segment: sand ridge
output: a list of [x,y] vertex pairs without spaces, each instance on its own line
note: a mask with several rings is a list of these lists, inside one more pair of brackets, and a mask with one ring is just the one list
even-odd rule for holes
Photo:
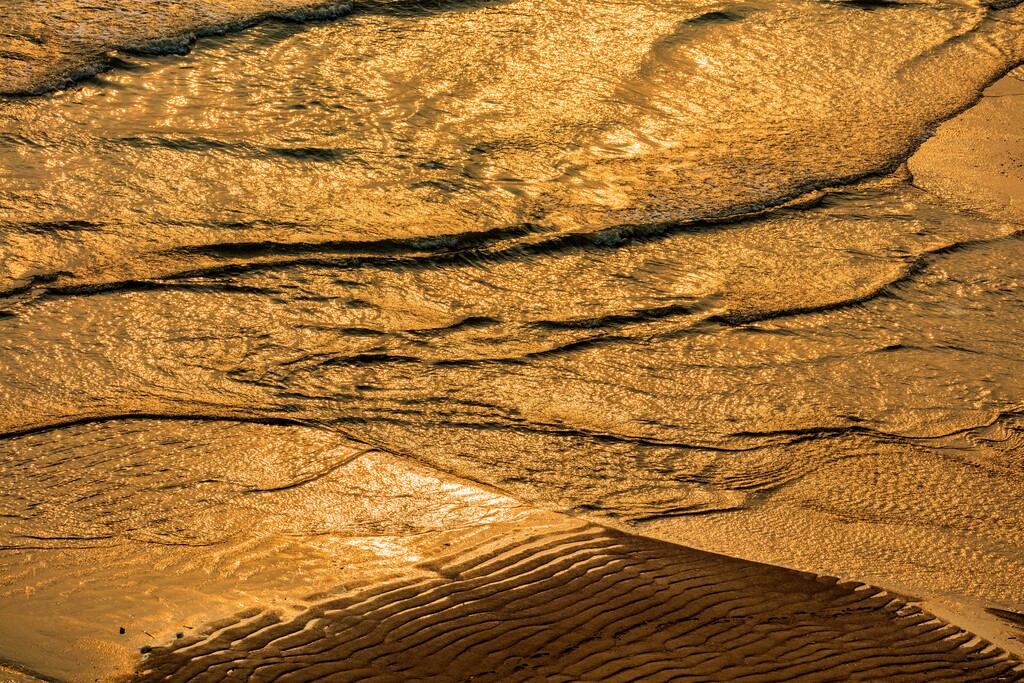
[[202,636],[151,652],[133,681],[438,681],[829,681],[1024,681],[1024,669],[996,648],[878,589],[719,556],[586,524],[519,538],[495,538],[476,547],[460,549],[425,566],[434,576],[394,579],[325,598],[290,619],[271,611],[253,611],[209,628]]
[[8,439],[0,453],[8,471],[19,473],[14,492],[0,499],[0,564],[3,568],[0,656],[46,680],[195,681],[245,680],[712,681],[1021,681],[1024,675],[1020,662],[987,642],[879,589],[733,558],[629,534],[535,506],[393,454],[367,450],[327,430],[223,421],[122,419],[61,427]]

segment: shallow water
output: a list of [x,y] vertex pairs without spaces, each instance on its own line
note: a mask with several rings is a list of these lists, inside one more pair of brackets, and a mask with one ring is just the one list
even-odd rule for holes
[[[230,35],[203,38],[182,56],[191,37],[309,6],[298,3],[187,3],[171,20],[154,15],[146,2],[91,4],[79,21],[43,7],[35,24],[9,9],[0,38],[24,69],[7,73],[6,90],[41,91],[105,63],[111,68],[56,93],[0,99],[0,394],[4,481],[17,481],[18,495],[0,498],[0,547],[35,546],[43,536],[81,542],[152,534],[161,541],[218,542],[215,529],[129,515],[103,492],[105,477],[123,475],[81,426],[57,430],[72,456],[54,459],[51,438],[25,432],[111,418],[225,418],[310,424],[494,487],[524,500],[695,545],[808,569],[967,595],[1020,609],[1024,555],[1013,540],[1024,526],[1012,496],[1022,477],[1017,416],[1024,406],[1024,353],[1019,332],[1024,293],[1024,242],[1012,217],[957,206],[914,185],[902,164],[939,123],[973,103],[984,87],[1024,60],[1024,10],[966,2],[513,2],[365,2],[333,21],[267,23]],[[820,552],[836,519],[891,522],[902,515],[906,526],[944,529],[942,540],[865,532],[863,555],[904,542],[934,567],[907,569],[891,558],[829,560]],[[771,548],[733,517],[788,500],[793,508],[829,513],[816,527],[801,517],[763,522]],[[89,514],[45,512],[72,483]],[[208,477],[193,470],[186,452],[167,486],[189,488]],[[190,437],[217,441],[221,422],[189,422]],[[291,467],[316,471],[323,453],[297,449]],[[173,498],[176,509],[209,509],[215,497]],[[131,443],[132,420],[96,432]],[[992,573],[964,584],[948,576],[988,565]],[[837,492],[810,485],[827,471],[845,483]],[[25,464],[54,461],[52,478]],[[961,499],[935,505],[953,487]]]

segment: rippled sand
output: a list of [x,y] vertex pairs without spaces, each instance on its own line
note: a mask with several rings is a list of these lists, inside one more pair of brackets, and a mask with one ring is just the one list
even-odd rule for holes
[[92,423],[10,439],[4,451],[4,462],[18,465],[2,502],[9,545],[4,551],[0,628],[22,667],[73,681],[128,673],[143,650],[134,680],[324,680],[586,680],[788,680],[839,676],[846,680],[877,680],[888,671],[920,681],[1020,680],[1024,673],[989,645],[882,591],[648,540],[519,503],[496,493],[316,429],[226,422],[123,420]]
[[[110,70],[49,95],[0,99],[0,473],[0,678],[297,679],[330,672],[340,680],[771,680],[1024,680],[1020,665],[987,642],[1021,655],[1023,591],[1021,315],[1024,78],[1019,70],[980,92],[1024,59],[1024,10],[1003,3],[695,2],[516,2],[480,3],[181,3],[171,16],[146,3],[63,3],[78,14],[11,5],[0,13],[4,91],[41,92],[106,66]],[[335,22],[264,23],[236,35],[192,39],[298,11],[351,12]]]

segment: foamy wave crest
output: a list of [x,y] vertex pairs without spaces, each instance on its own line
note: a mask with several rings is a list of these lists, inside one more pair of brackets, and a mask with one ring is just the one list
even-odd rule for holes
[[189,0],[173,3],[151,0],[15,0],[0,7],[0,95],[37,94],[62,87],[76,80],[98,73],[108,65],[110,53],[117,50],[155,54],[187,52],[197,38],[241,29],[269,19],[304,21],[331,19],[347,14],[352,8],[351,0]]

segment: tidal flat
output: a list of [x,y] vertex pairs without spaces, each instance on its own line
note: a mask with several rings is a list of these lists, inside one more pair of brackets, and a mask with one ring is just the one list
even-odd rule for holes
[[420,0],[11,0],[0,6],[0,522],[0,681],[689,681],[1024,681],[1024,4],[982,1]]

